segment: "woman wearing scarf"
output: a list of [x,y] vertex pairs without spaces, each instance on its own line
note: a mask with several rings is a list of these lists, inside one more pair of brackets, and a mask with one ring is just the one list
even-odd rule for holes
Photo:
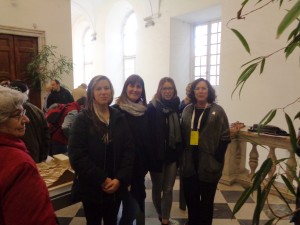
[[154,159],[150,164],[149,170],[153,186],[152,187],[152,199],[160,221],[161,221],[162,225],[169,224],[175,224],[178,222],[170,219],[170,214],[173,198],[173,188],[177,172],[177,167],[178,155],[181,142],[181,138],[178,108],[180,101],[177,96],[177,92],[175,84],[172,78],[168,77],[165,77],[160,80],[157,91],[152,100],[148,106],[149,128],[150,126],[149,133],[152,145],[152,151],[154,155]]
[[122,202],[123,207],[121,221],[120,219],[119,225],[132,225],[134,220],[136,219],[136,224],[141,225],[145,224],[145,199],[146,195],[144,182],[146,173],[148,172],[147,162],[151,148],[149,147],[150,143],[148,135],[148,122],[146,114],[147,104],[144,83],[143,79],[138,75],[131,75],[126,80],[120,97],[116,100],[116,104],[114,107],[118,108],[126,117],[132,134],[134,139],[135,147],[135,156],[133,174],[131,182],[131,186],[127,195],[123,197]]
[[113,99],[113,88],[111,82],[106,76],[99,75],[94,77],[88,85],[87,96],[87,107],[78,114],[72,126],[69,141],[69,156],[71,165],[77,176],[78,195],[83,204],[84,209],[87,222],[87,225],[100,225],[103,218],[104,225],[117,225],[117,216],[121,200],[121,194],[125,192],[130,184],[134,157],[132,136],[126,118],[117,110],[109,106]]

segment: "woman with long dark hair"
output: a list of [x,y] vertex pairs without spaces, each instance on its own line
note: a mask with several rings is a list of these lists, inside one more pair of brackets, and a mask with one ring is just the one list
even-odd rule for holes
[[79,199],[82,201],[87,222],[87,225],[100,225],[103,218],[104,225],[117,225],[117,216],[121,200],[121,195],[126,191],[131,179],[134,153],[133,152],[133,142],[130,130],[125,117],[116,109],[109,106],[113,99],[114,90],[110,80],[105,76],[99,75],[94,77],[88,85],[87,96],[87,107],[81,111],[76,118],[71,129],[71,134],[69,140],[69,156],[71,165],[75,172],[77,177],[77,188]]
[[150,149],[150,145],[148,131],[148,118],[146,114],[147,104],[144,81],[139,75],[133,74],[127,78],[124,84],[122,92],[120,96],[116,101],[116,105],[114,107],[118,108],[125,116],[129,124],[129,126],[133,136],[135,147],[135,156],[133,174],[130,190],[127,193],[122,200],[123,209],[122,212],[122,216],[118,225],[132,225],[134,220],[136,219],[136,224],[141,225],[145,224],[145,199],[146,195],[144,182],[146,173],[148,172],[148,162]]

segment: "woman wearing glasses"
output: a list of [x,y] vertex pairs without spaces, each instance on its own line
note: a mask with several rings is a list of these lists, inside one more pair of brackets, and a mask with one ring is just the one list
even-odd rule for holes
[[27,96],[18,91],[5,87],[0,86],[0,174],[0,224],[8,225],[41,225],[56,225],[56,219],[47,188],[38,171],[36,165],[30,156],[25,146],[24,142],[19,138],[25,134],[26,124],[30,122],[26,115],[26,111],[22,108],[27,99]]
[[157,91],[152,100],[148,105],[149,127],[150,125],[149,133],[153,147],[152,149],[155,160],[150,163],[150,174],[153,186],[152,187],[152,199],[156,210],[158,214],[158,217],[162,224],[176,224],[178,222],[170,219],[170,214],[173,198],[173,188],[177,172],[177,167],[178,155],[181,142],[181,138],[179,118],[179,112],[178,110],[180,101],[177,96],[177,92],[175,84],[172,78],[168,77],[165,77],[160,80]]

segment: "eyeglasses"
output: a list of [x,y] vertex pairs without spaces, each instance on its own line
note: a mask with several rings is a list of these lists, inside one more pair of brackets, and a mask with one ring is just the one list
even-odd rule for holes
[[166,87],[162,88],[162,91],[173,91],[175,89],[172,87]]
[[19,120],[24,116],[26,115],[26,109],[23,109],[23,111],[22,109],[18,115],[14,115],[10,116],[10,118],[14,118],[18,120]]

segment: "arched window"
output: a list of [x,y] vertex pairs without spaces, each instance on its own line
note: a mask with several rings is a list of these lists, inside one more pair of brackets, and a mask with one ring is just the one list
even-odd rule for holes
[[94,74],[94,70],[93,53],[93,33],[91,28],[87,28],[83,36],[83,66],[84,72],[83,70],[84,80],[85,83],[89,83],[92,78],[93,78]]
[[135,13],[131,13],[127,19],[124,24],[123,33],[123,52],[124,60],[123,58],[124,71],[123,71],[125,79],[130,75],[135,73],[135,69],[136,49],[136,36],[137,22]]

